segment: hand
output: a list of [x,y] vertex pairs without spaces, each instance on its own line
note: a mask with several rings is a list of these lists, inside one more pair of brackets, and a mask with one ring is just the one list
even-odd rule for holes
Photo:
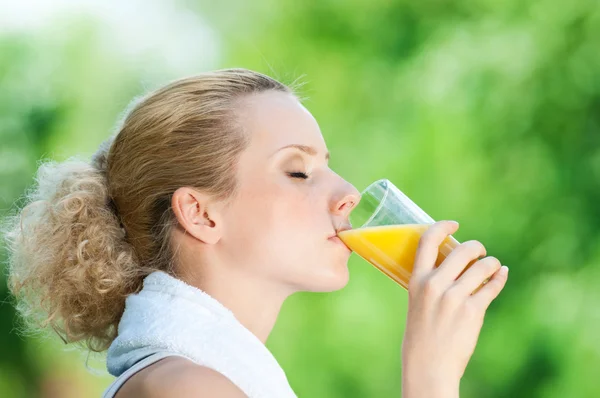
[[[409,286],[408,312],[406,329],[402,347],[403,379],[403,397],[458,397],[458,388],[468,362],[474,351],[483,323],[486,310],[503,289],[507,280],[508,268],[504,266],[494,257],[486,257],[473,264],[463,275],[459,276],[464,269],[470,262],[486,255],[486,248],[479,241],[469,241],[461,244],[451,252],[439,267],[435,268],[439,247],[446,238],[458,229],[458,222],[444,221],[432,225],[421,237]],[[472,294],[489,276],[489,282],[476,292]]]

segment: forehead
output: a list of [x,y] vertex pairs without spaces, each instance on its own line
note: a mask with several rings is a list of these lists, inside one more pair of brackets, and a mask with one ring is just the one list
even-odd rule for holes
[[293,95],[286,93],[271,91],[252,95],[242,101],[240,105],[241,119],[245,130],[251,137],[248,150],[268,156],[280,148],[292,144],[297,144],[315,147],[321,153],[326,153],[326,146],[317,122],[312,115]]

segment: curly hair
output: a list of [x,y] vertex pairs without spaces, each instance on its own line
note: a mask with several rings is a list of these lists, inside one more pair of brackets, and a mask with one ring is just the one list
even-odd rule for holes
[[170,235],[177,222],[171,207],[171,195],[181,186],[190,186],[225,200],[235,196],[237,183],[234,177],[239,154],[248,146],[249,138],[236,116],[236,108],[243,96],[272,90],[294,95],[291,88],[265,75],[245,69],[224,69],[177,80],[133,102],[114,136],[105,141],[89,161],[73,157],[63,162],[45,161],[39,165],[33,186],[25,194],[25,206],[6,218],[2,230],[8,251],[7,278],[10,291],[16,299],[16,306],[27,326],[33,330],[51,328],[67,343],[78,343],[95,352],[107,350],[117,334],[127,295],[140,291],[144,277],[155,270],[176,274],[176,252]]

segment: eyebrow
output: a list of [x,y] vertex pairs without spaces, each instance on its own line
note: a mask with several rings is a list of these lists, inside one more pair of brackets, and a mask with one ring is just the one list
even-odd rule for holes
[[[312,156],[313,156],[317,155],[318,151],[314,148],[313,147],[299,144],[291,144],[286,146],[285,146],[276,151],[276,153],[282,150],[291,148],[294,149],[299,150]],[[328,151],[325,156],[325,160],[326,158],[327,162],[330,158],[330,154]]]

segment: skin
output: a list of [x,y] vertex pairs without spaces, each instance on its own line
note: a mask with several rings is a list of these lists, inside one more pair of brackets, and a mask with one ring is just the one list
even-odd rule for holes
[[[203,290],[218,300],[233,312],[241,323],[265,343],[286,298],[298,291],[329,292],[344,288],[349,277],[347,264],[351,251],[335,237],[337,229],[349,227],[348,215],[360,200],[360,192],[328,167],[327,148],[316,120],[293,96],[278,91],[252,95],[240,101],[238,107],[239,120],[251,138],[250,146],[241,154],[236,172],[240,190],[232,200],[224,202],[189,187],[182,187],[173,194],[172,205],[179,224],[173,238],[180,251],[179,276],[186,282]],[[467,242],[459,246],[438,269],[434,268],[437,250],[443,239],[458,228],[451,221],[434,224],[422,238],[409,291],[409,310],[402,354],[403,397],[457,397],[459,382],[475,346],[487,307],[503,288],[506,278],[497,259],[484,258],[455,280],[469,262],[484,255],[485,250],[479,242]],[[221,374],[177,356],[162,360],[140,371],[125,383],[116,397],[246,397],[237,387]],[[492,280],[474,295],[469,294],[491,274]],[[312,148],[311,154],[293,147],[281,149],[290,145],[301,145]]]

